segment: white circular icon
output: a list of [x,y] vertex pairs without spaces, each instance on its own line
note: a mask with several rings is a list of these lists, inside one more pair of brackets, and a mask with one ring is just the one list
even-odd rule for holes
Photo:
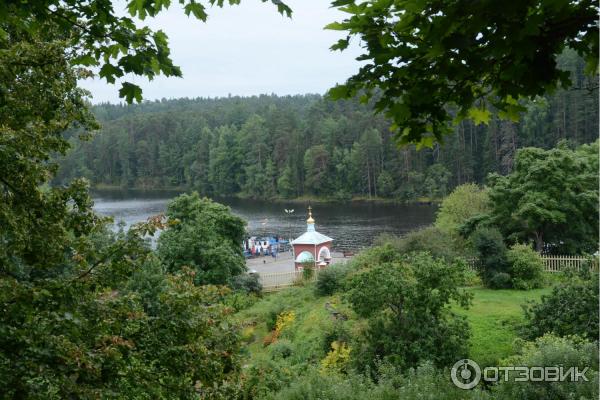
[[458,387],[462,389],[472,389],[478,384],[481,379],[481,370],[479,366],[475,361],[468,359],[464,359],[456,362],[453,366],[451,370],[451,378],[453,383]]

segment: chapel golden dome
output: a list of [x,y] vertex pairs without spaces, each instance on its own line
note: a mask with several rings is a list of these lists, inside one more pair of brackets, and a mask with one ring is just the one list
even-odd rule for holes
[[309,204],[308,210],[308,214],[309,216],[307,220],[307,224],[314,224],[315,222],[315,221],[312,216],[312,209],[310,205]]

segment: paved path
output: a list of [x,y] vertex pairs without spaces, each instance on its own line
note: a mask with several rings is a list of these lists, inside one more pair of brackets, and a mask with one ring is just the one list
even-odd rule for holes
[[[246,265],[249,270],[255,270],[259,273],[275,273],[294,272],[294,264],[291,252],[278,253],[280,254],[275,258],[271,256],[261,256],[256,258],[246,259]],[[349,261],[352,257],[343,257],[343,253],[332,252],[332,257],[331,264]]]

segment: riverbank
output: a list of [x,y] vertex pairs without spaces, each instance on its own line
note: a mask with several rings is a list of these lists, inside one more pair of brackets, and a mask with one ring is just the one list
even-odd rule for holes
[[[292,204],[323,204],[346,203],[367,203],[397,205],[434,205],[439,204],[441,200],[424,197],[420,197],[415,199],[403,200],[395,198],[387,198],[375,196],[353,196],[348,198],[326,197],[307,195],[300,196],[292,198],[285,198],[280,196],[268,198],[258,198],[239,193],[229,196],[218,196],[206,195],[209,197],[217,199],[222,198],[230,198],[244,200],[266,201],[281,204],[285,203]],[[91,187],[91,192],[99,194],[108,194],[117,197],[136,195],[153,195],[150,197],[169,195],[174,197],[179,194],[193,191],[193,189],[184,187],[123,187],[115,185],[98,184]]]

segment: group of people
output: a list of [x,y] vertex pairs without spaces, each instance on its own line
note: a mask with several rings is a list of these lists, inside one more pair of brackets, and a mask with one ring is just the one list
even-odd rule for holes
[[253,237],[244,241],[244,253],[248,256],[265,256],[270,255],[275,258],[277,254],[277,245],[273,246],[269,240],[265,239],[258,239]]

